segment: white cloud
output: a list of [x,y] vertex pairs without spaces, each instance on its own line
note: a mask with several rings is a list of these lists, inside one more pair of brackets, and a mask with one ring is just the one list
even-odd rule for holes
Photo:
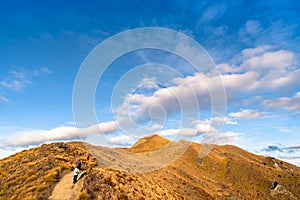
[[231,121],[226,122],[226,124],[236,125],[238,122],[236,121],[229,120]]
[[253,90],[257,88],[259,83],[260,74],[256,72],[252,71],[247,71],[249,72],[238,74],[229,74],[221,75],[221,78],[226,89],[232,89],[236,91],[249,91]]
[[223,116],[215,116],[209,119],[201,120],[197,120],[193,121],[193,124],[197,125],[202,124],[210,124],[214,125],[227,124],[237,124],[237,122],[235,121],[233,121],[233,119],[229,117]]
[[[273,47],[265,45],[254,48],[249,48],[242,51],[240,56],[243,60],[239,64],[233,65],[225,63],[218,65],[217,68],[221,71],[221,75],[210,76],[200,73],[185,77],[175,78],[171,80],[168,87],[160,88],[157,86],[155,78],[144,78],[138,86],[154,89],[153,95],[137,94],[139,93],[129,94],[123,99],[123,104],[114,111],[116,114],[116,122],[109,122],[79,130],[82,136],[94,133],[110,133],[116,131],[117,123],[120,124],[132,123],[132,119],[144,120],[146,121],[152,119],[152,126],[148,131],[156,129],[162,129],[161,120],[165,117],[185,111],[190,112],[196,112],[198,107],[202,107],[207,108],[210,104],[211,98],[209,89],[216,87],[222,87],[222,85],[215,85],[216,80],[221,79],[225,88],[235,92],[241,92],[254,91],[258,89],[275,89],[296,83],[300,74],[300,69],[292,70],[295,63],[295,55],[291,52],[284,50],[272,51]],[[178,134],[189,136],[195,135],[195,130],[198,135],[213,131],[214,129],[211,125],[212,120],[218,124],[224,122],[227,124],[238,124],[234,119],[252,119],[261,117],[263,113],[253,110],[245,109],[238,112],[229,113],[229,117],[225,117],[222,119],[211,119],[206,122],[201,121],[195,124],[195,129],[184,129],[178,133],[176,129],[163,130],[159,133],[164,136]],[[20,133],[15,141],[7,141],[11,145],[25,145],[39,143],[45,141],[49,141],[76,138],[78,130],[71,127],[61,127],[50,131],[26,132]],[[292,98],[281,98],[269,100],[265,100],[264,104],[270,107],[282,107],[288,110],[295,111],[299,110],[299,92]],[[27,80],[28,75],[18,72],[11,72],[12,80]],[[40,70],[41,73],[52,73],[45,68]],[[17,88],[17,84],[13,87]],[[37,133],[37,137],[33,136]],[[152,112],[154,107],[155,112]]]
[[190,137],[190,138],[195,136],[200,135],[207,133],[213,129],[210,125],[206,125],[202,124],[202,125],[197,126],[194,128],[186,128],[174,129],[170,129],[162,130],[156,133],[157,134],[163,136],[174,136],[178,135],[186,137]]
[[262,45],[258,46],[254,48],[248,48],[243,50],[242,53],[243,58],[247,58],[255,56],[259,56],[264,53],[272,49],[272,46],[270,45]]
[[[160,119],[170,115],[185,112],[196,112],[197,108],[209,108],[211,105],[211,96],[210,89],[224,87],[233,97],[235,92],[254,92],[258,90],[266,89],[274,91],[296,84],[300,73],[300,69],[295,69],[296,59],[294,53],[286,50],[275,50],[271,45],[265,45],[254,48],[248,48],[243,50],[240,55],[240,60],[233,64],[223,63],[216,67],[222,74],[211,76],[201,73],[196,73],[190,76],[175,78],[170,81],[165,88],[158,88],[154,78],[143,80],[141,84],[152,83],[148,85],[156,90],[150,95],[146,95],[142,93],[128,94],[124,100],[122,105],[113,111],[116,113],[118,124],[124,123],[128,124],[128,119],[147,121],[155,118]],[[251,110],[241,110],[240,112],[234,113],[230,113],[229,117],[240,118],[256,118],[261,117],[262,113]],[[151,113],[152,107],[160,107],[159,112]],[[235,124],[238,122],[228,120],[227,118],[227,124]],[[216,85],[218,79],[222,79],[222,84]]]
[[240,137],[240,134],[235,132],[226,132],[222,133],[218,135],[218,139],[217,144],[222,145],[228,144],[232,144],[237,141]]
[[240,137],[240,133],[230,132],[221,132],[219,133],[213,128],[210,125],[204,124],[197,126],[197,130],[193,129],[179,129],[181,130],[175,129],[170,129],[161,131],[156,134],[158,134],[162,136],[173,136],[180,135],[186,137],[193,137],[199,135],[203,135],[204,137],[202,141],[203,143],[216,144],[221,144],[219,145],[228,144],[232,144],[237,141]]
[[243,109],[238,112],[233,112],[229,113],[229,116],[232,117],[239,119],[253,119],[260,118],[262,115],[262,113],[260,112],[248,109]]
[[178,129],[169,129],[165,130],[162,130],[156,133],[157,134],[164,137],[165,136],[171,136],[178,135],[179,131]]
[[223,123],[227,124],[236,125],[237,123],[237,121],[233,121],[233,119],[228,117],[222,116],[224,117],[218,116],[220,117],[215,117],[211,118],[210,122],[218,124]]
[[261,80],[261,85],[265,87],[266,88],[275,89],[284,87],[288,87],[293,86],[298,83],[300,75],[300,69],[296,69],[298,70],[283,72],[285,73],[280,73],[280,72],[275,70],[271,72],[267,75]]
[[247,69],[251,70],[260,71],[267,69],[270,70],[270,69],[275,70],[280,70],[288,68],[294,65],[295,65],[296,61],[295,56],[292,52],[284,50],[280,50],[276,51],[266,52],[261,55],[256,55],[248,58],[244,60],[241,66],[243,69]]
[[210,124],[198,124],[196,127],[197,133],[200,134],[207,133],[211,131],[212,131],[213,128],[212,128]]
[[265,45],[254,48],[250,48],[243,50],[239,56],[239,59],[235,60],[236,63],[230,64],[226,63],[222,63],[217,66],[217,70],[221,73],[220,78],[221,76],[223,82],[226,89],[230,89],[233,91],[254,91],[260,89],[267,89],[276,90],[285,88],[293,86],[298,83],[298,78],[300,75],[300,69],[297,68],[297,64],[296,57],[294,53],[286,50],[276,50],[274,51],[272,46],[268,45]]
[[279,109],[283,109],[282,108],[287,110],[290,111],[300,112],[300,92],[297,92],[294,96],[290,98],[288,97],[281,97],[273,99],[268,99],[263,101],[263,104],[271,108]]
[[155,78],[156,77],[149,78],[148,76],[147,78],[143,78],[141,82],[139,83],[138,87],[142,87],[148,89],[159,89],[159,86],[155,83],[157,82]]
[[122,134],[123,135],[120,135],[113,137],[107,139],[108,142],[113,145],[122,146],[131,146],[133,142],[133,140],[134,138],[130,136]]
[[149,126],[147,130],[152,131],[152,132],[156,130],[159,130],[163,128],[163,124],[160,123],[156,123],[152,121],[152,125],[150,127]]
[[80,128],[65,126],[56,128],[49,130],[20,130],[15,132],[11,134],[9,138],[2,138],[2,143],[0,147],[3,148],[20,147],[24,147],[26,146],[39,144],[52,141],[61,140],[70,140],[84,138],[91,134],[107,134],[115,132],[118,130],[117,124],[114,122],[106,122],[104,123],[97,124],[84,128]]
[[228,117],[214,117],[210,119],[200,120],[191,121],[194,126],[194,128],[189,128],[173,129],[161,130],[161,131],[156,134],[158,134],[162,136],[170,136],[179,135],[187,137],[193,137],[199,135],[205,135],[206,137],[210,137],[214,139],[220,137],[217,135],[221,134],[221,135],[226,133],[219,133],[220,131],[215,127],[213,126],[218,126],[223,123],[228,124],[237,124],[237,122]]
[[97,124],[95,124],[85,128],[80,128],[78,129],[81,136],[83,136],[96,133],[104,134],[113,133],[117,131],[118,131],[118,126],[116,122],[115,121],[111,121],[109,122],[105,122]]
[[68,121],[70,122],[66,122],[65,124],[70,125],[74,125],[75,127],[76,123],[73,121]]
[[[176,78],[172,80],[173,85],[165,88],[159,88],[150,96],[142,94],[128,94],[125,98],[122,105],[115,110],[115,113],[117,113],[117,120],[122,121],[130,116],[134,119],[145,120],[149,120],[150,114],[154,114],[153,118],[157,117],[161,114],[169,114],[185,112],[196,112],[198,105],[207,105],[211,102],[204,101],[210,98],[209,94],[208,85],[210,84],[203,74],[198,73],[193,76],[188,76],[184,78]],[[159,107],[161,111],[159,113],[157,108],[156,113],[149,113],[153,107]],[[213,83],[210,85],[213,86]]]
[[188,128],[182,127],[179,129],[170,129],[162,130],[156,133],[157,134],[163,136],[173,136],[178,135],[186,137],[193,137],[199,135],[207,134],[211,132],[217,133],[217,130],[211,126],[210,121],[211,120],[204,120],[202,121],[193,121],[192,123],[194,124],[194,128]]
[[229,74],[233,73],[237,71],[237,67],[236,66],[232,66],[226,63],[220,63],[222,64],[218,64],[216,67],[216,69],[220,72],[218,73],[224,74],[228,74],[229,72]]

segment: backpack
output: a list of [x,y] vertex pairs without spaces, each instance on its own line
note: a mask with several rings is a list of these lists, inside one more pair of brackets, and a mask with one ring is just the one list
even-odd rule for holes
[[76,167],[79,169],[81,169],[82,163],[80,161],[76,161]]

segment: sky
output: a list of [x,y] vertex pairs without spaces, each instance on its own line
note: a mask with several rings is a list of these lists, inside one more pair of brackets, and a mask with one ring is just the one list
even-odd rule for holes
[[[113,147],[130,146],[140,138],[155,133],[175,141],[183,139],[201,143],[232,144],[257,154],[272,156],[300,166],[300,64],[300,3],[296,1],[187,1],[182,0],[166,1],[139,1],[135,0],[123,1],[19,1],[0,1],[0,159],[19,151],[45,143],[60,141],[82,140],[93,144]],[[180,50],[186,57],[163,48],[142,48],[116,55],[110,64],[105,67],[101,65],[108,57],[120,51],[122,45],[129,46],[139,38],[129,34],[131,30],[143,30],[153,26],[156,31],[142,35],[138,45],[142,46],[151,41],[155,45],[180,43],[184,46]],[[82,79],[80,75],[92,56],[97,53],[92,70]],[[173,40],[162,34],[163,30],[177,33],[187,40]],[[213,64],[212,68],[194,66],[188,58]],[[204,58],[195,53],[188,41],[197,43]],[[113,46],[105,46],[107,41],[113,41]],[[92,90],[85,88],[90,84],[94,84]],[[89,112],[94,115],[90,121]],[[100,69],[105,69],[100,77]],[[78,111],[79,107],[87,112]],[[118,39],[125,35],[125,39]]]

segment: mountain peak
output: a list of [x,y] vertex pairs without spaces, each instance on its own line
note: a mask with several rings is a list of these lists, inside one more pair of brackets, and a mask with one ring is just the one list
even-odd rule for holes
[[170,143],[171,143],[171,141],[158,135],[155,134],[153,135],[142,138],[135,143],[132,147],[131,150],[134,152],[143,152],[154,151],[158,150],[162,148]]

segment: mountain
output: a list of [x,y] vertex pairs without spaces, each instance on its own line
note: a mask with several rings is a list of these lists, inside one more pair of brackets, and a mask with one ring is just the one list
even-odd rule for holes
[[[49,199],[55,187],[60,187],[62,178],[71,173],[72,166],[79,157],[88,174],[81,180],[80,191],[77,195],[77,199],[232,199],[300,199],[300,168],[275,158],[260,156],[253,154],[231,145],[220,146],[216,145],[208,155],[201,159],[198,155],[202,145],[185,141],[173,142],[159,136],[153,135],[140,140],[130,148],[114,149],[103,147],[98,147],[78,142],[45,144],[39,147],[18,153],[4,159],[0,160],[0,199]],[[158,167],[157,163],[161,163],[169,157],[178,154],[178,158],[166,165]],[[96,163],[96,158],[91,153],[97,157],[101,155],[100,162]],[[181,149],[186,150],[179,155]],[[142,165],[151,165],[148,168]]]
[[142,138],[135,143],[131,148],[127,150],[138,153],[143,152],[151,151],[155,151],[160,149],[171,143],[171,141],[162,137],[161,137],[157,135],[153,135],[146,137]]

